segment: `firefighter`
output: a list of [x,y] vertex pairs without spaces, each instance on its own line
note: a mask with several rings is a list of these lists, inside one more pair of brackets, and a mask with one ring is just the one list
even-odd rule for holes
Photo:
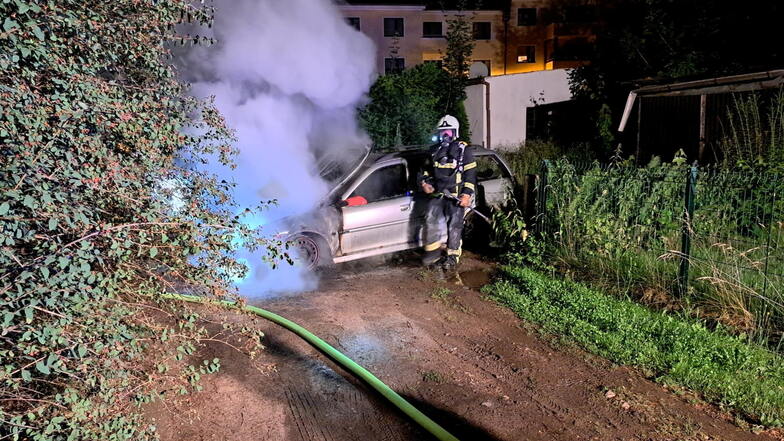
[[[427,163],[423,173],[419,177],[419,184],[423,192],[429,196],[423,236],[424,250],[423,264],[427,266],[439,264],[446,270],[454,270],[458,264],[462,251],[462,234],[466,209],[471,206],[476,187],[476,164],[473,151],[466,143],[455,139],[455,132],[451,129],[442,129],[439,133],[440,142],[430,148],[431,160]],[[446,256],[442,256],[441,246],[442,228],[445,223],[447,231]]]

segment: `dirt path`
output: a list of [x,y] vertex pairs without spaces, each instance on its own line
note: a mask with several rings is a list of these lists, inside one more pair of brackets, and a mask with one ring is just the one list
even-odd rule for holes
[[[526,329],[512,313],[489,302],[474,288],[486,281],[492,266],[470,257],[461,267],[463,287],[454,280],[445,281],[406,262],[377,266],[344,266],[326,276],[319,291],[255,303],[298,322],[370,370],[462,440],[780,440],[772,434],[754,435],[735,426],[727,415],[689,395],[663,388],[631,369],[615,367],[580,350],[539,336],[535,330]],[[424,440],[431,439],[364,387],[292,334],[262,320],[239,318],[264,330],[267,349],[254,364],[224,345],[209,345],[205,358],[223,358],[221,374],[205,378],[205,391],[165,408],[160,403],[148,409],[164,441],[227,440],[341,441],[346,440]]]

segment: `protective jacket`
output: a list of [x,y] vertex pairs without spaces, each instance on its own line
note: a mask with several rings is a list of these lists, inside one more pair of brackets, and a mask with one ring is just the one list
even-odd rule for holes
[[432,160],[430,166],[426,168],[420,179],[424,180],[433,185],[436,193],[442,193],[446,191],[457,196],[462,194],[473,195],[476,189],[476,165],[473,149],[464,142],[460,141],[453,141],[448,143],[441,143],[431,146],[430,151]]

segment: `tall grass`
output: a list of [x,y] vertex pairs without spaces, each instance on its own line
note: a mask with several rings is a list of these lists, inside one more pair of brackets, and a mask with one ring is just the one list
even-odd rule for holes
[[730,166],[746,165],[751,166],[763,166],[781,170],[784,165],[784,89],[780,89],[771,99],[765,99],[758,94],[736,95],[733,101],[733,107],[724,124],[724,137],[720,144],[724,160]]
[[[548,172],[548,185],[543,238],[550,244],[551,256],[556,265],[572,277],[589,281],[613,292],[667,309],[682,309],[730,326],[754,342],[770,344],[774,349],[781,349],[784,326],[784,296],[782,292],[784,277],[784,246],[780,226],[784,218],[784,204],[771,195],[784,192],[784,184],[765,176],[750,176],[732,171],[714,169],[699,175],[693,218],[686,217],[684,200],[688,168],[680,164],[655,162],[645,169],[624,165],[575,164],[565,160],[553,162]],[[691,263],[687,292],[680,291],[677,281],[681,264],[685,258]],[[685,257],[680,246],[685,233],[691,241],[691,253]]]

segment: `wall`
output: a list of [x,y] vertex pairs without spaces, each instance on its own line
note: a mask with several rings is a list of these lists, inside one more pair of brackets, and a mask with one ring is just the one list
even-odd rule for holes
[[[463,11],[471,20],[491,22],[491,40],[477,40],[472,60],[490,60],[491,75],[499,75],[528,72],[564,67],[574,67],[583,63],[576,61],[551,61],[546,46],[552,47],[562,41],[579,36],[585,37],[593,34],[592,26],[554,25],[548,21],[549,12],[557,2],[553,0],[511,0],[509,23],[505,28],[502,10]],[[426,21],[442,21],[442,33],[446,33],[446,20],[455,15],[456,11],[427,10],[423,5],[366,5],[356,4],[339,6],[345,17],[360,17],[360,30],[373,40],[377,48],[377,68],[379,73],[384,73],[384,58],[390,58],[391,46],[396,44],[400,47],[397,56],[405,59],[405,66],[410,67],[427,60],[438,60],[443,57],[446,47],[446,39],[423,37],[422,23]],[[404,18],[404,36],[398,39],[383,36],[383,20],[386,16]],[[518,8],[537,8],[537,19],[534,25],[518,25]],[[535,63],[517,63],[517,47],[535,45]]]
[[[472,85],[467,88],[466,110],[472,125],[471,143],[488,146],[496,149],[516,146],[526,140],[526,108],[539,104],[547,104],[571,100],[567,69],[555,70],[498,76],[485,78],[484,83]],[[490,120],[487,122],[486,99],[487,86],[489,88]],[[481,126],[484,130],[476,130],[472,128]]]

